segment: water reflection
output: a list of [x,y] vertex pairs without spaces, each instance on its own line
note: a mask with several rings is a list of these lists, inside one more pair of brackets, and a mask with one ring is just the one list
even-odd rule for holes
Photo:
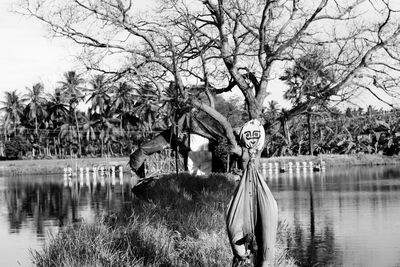
[[0,177],[0,238],[0,249],[4,256],[0,258],[0,266],[31,266],[28,249],[36,249],[40,247],[48,236],[49,232],[55,233],[59,227],[71,222],[76,222],[81,220],[92,221],[106,211],[123,212],[132,208],[130,202],[132,196],[130,192],[131,185],[126,181],[110,176],[99,177],[95,180],[85,177],[76,177],[64,179],[57,176],[23,176],[19,177]]
[[298,259],[301,266],[400,266],[400,228],[400,170],[395,167],[359,167],[357,168],[340,168],[323,172],[314,172],[300,170],[293,173],[286,173],[268,180],[277,199],[280,212],[280,219],[287,223],[288,229],[284,237],[285,242],[292,253]]
[[[298,259],[301,266],[400,266],[400,181],[400,167],[368,167],[328,169],[324,172],[312,172],[308,169],[298,168],[283,173],[275,170],[264,170],[268,183],[278,202],[280,217],[288,226],[282,237],[290,252]],[[35,249],[41,247],[49,232],[55,233],[59,228],[67,223],[83,220],[91,222],[104,212],[112,211],[119,212],[130,212],[132,208],[131,180],[108,175],[94,177],[85,175],[71,177],[42,176],[0,177],[0,250],[3,254],[0,258],[0,266],[30,266],[28,248]]]

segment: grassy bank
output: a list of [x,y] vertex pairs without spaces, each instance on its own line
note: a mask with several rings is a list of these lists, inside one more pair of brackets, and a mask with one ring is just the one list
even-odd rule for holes
[[124,168],[124,172],[130,172],[130,168],[127,166],[129,159],[128,157],[119,157],[117,158],[87,158],[59,159],[48,159],[26,160],[14,160],[0,161],[0,174],[7,175],[35,174],[63,174],[64,168],[67,167],[72,167],[73,169],[80,168],[84,168],[88,167],[91,168],[94,166],[99,166],[122,165]]
[[[124,167],[124,172],[129,173],[131,169],[127,166],[129,159],[128,157],[120,157],[118,158],[91,158],[69,159],[52,159],[30,160],[20,160],[0,161],[0,174],[7,175],[34,174],[62,174],[65,167],[70,167],[74,168],[100,166],[121,165]],[[326,167],[360,165],[377,165],[400,164],[400,156],[389,156],[362,154],[340,155],[334,154],[327,154],[329,155],[315,156],[310,156],[306,155],[281,157],[262,158],[260,162],[273,163],[277,162],[281,164],[286,164],[290,162],[307,162],[311,161],[317,164],[321,159],[326,162]]]
[[[50,239],[49,244],[41,250],[33,253],[34,263],[39,266],[170,266],[230,266],[232,258],[231,250],[225,228],[225,209],[236,185],[223,175],[213,175],[209,178],[201,178],[188,175],[181,175],[177,178],[171,175],[151,183],[135,194],[136,198],[132,203],[132,210],[124,214],[108,214],[94,224],[83,223],[69,226]],[[282,246],[282,242],[278,241],[276,260],[275,266],[295,266],[293,261]]]
[[260,162],[264,162],[268,163],[270,162],[274,163],[277,162],[281,164],[286,164],[290,162],[294,163],[297,162],[310,162],[319,163],[321,160],[325,162],[327,167],[344,166],[374,165],[381,165],[400,164],[400,156],[387,156],[375,154],[351,154],[347,155],[335,154],[324,154],[326,155],[312,156],[307,155],[295,156],[276,157],[266,158],[262,158]]

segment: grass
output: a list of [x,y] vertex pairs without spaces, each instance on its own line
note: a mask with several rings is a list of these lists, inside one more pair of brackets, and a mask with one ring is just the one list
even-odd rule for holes
[[84,168],[89,167],[91,170],[93,166],[109,166],[110,164],[117,165],[122,165],[125,172],[130,173],[130,169],[127,164],[128,164],[129,158],[125,157],[112,158],[92,158],[54,159],[20,160],[8,160],[0,161],[0,174],[10,176],[22,175],[51,174],[63,174],[65,167],[70,167],[74,169],[82,167]]
[[[103,165],[108,165],[112,163],[115,165],[122,165],[126,173],[130,173],[130,168],[127,166],[129,159],[128,157],[113,158],[102,158],[58,159],[23,160],[12,160],[0,161],[0,174],[13,176],[20,175],[47,174],[62,174],[65,167],[84,167],[82,168]],[[367,165],[400,164],[400,155],[391,156],[360,154],[341,155],[335,154],[326,154],[321,156],[327,167],[332,166],[336,166]],[[321,157],[317,156],[302,155],[300,156],[288,156],[282,157],[260,158],[261,162],[284,163],[299,161],[306,161],[307,162],[312,161],[316,163],[320,161]]]
[[324,154],[316,156],[305,155],[293,156],[272,157],[268,158],[260,158],[261,162],[272,163],[278,162],[281,164],[286,164],[289,162],[307,162],[311,161],[315,163],[319,163],[321,159],[325,162],[327,167],[348,166],[375,165],[379,165],[400,164],[400,156],[398,155],[388,156],[376,154],[366,154],[359,153],[355,154]]
[[[231,266],[232,255],[225,228],[225,209],[235,186],[225,175],[213,175],[208,178],[200,178],[182,174],[178,178],[172,175],[152,182],[136,193],[137,198],[132,202],[132,210],[127,214],[106,214],[97,222],[93,224],[81,223],[77,225],[70,225],[51,238],[48,244],[39,251],[33,251],[33,262],[38,266],[149,266],[211,266]],[[296,266],[293,261],[282,246],[282,242],[278,241],[275,266]]]

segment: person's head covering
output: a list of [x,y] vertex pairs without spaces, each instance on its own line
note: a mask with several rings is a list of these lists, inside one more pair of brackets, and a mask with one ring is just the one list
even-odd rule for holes
[[239,135],[243,146],[250,149],[251,148],[258,150],[260,150],[263,148],[265,140],[265,132],[263,127],[261,124],[256,118],[245,123],[242,128]]

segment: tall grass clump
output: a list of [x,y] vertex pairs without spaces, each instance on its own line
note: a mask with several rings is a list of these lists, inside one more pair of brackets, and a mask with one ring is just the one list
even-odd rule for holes
[[[160,266],[166,267],[171,266],[231,266],[232,255],[225,227],[225,210],[236,184],[228,179],[225,175],[212,175],[206,178],[193,177],[187,174],[182,174],[177,177],[173,175],[167,176],[148,184],[135,192],[135,198],[132,202],[132,211],[128,214],[113,214],[104,216],[94,224],[81,223],[77,225],[70,225],[51,238],[48,244],[39,251],[33,251],[33,260],[36,265],[41,266]],[[282,242],[278,242],[276,257],[276,266],[295,266],[294,260],[289,257],[286,250],[281,246]]]

